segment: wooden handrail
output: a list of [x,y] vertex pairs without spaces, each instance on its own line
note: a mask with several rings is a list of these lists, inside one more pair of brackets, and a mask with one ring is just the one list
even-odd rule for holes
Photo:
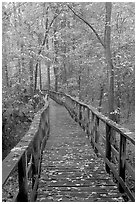
[[[106,170],[109,173],[113,173],[114,176],[118,182],[118,186],[119,190],[122,194],[124,191],[127,195],[131,200],[131,201],[135,201],[134,195],[133,194],[129,188],[126,181],[126,172],[127,170],[130,176],[131,176],[134,181],[135,179],[135,171],[134,167],[131,166],[126,159],[126,155],[127,153],[126,149],[127,145],[127,140],[134,148],[135,142],[135,134],[127,129],[116,123],[111,120],[99,112],[93,107],[83,103],[72,97],[64,93],[52,91],[50,90],[51,91],[46,91],[52,99],[56,101],[58,103],[65,106],[74,120],[80,124],[80,125],[84,130],[87,134],[96,153],[100,153],[103,158],[105,162]],[[103,150],[102,146],[99,141],[101,137],[100,131],[99,130],[100,122],[103,122],[105,130],[105,138],[103,135],[103,141],[105,142],[105,146]],[[112,134],[116,133],[119,142],[118,149],[115,146],[112,141]],[[116,162],[112,161],[114,156],[115,156],[116,160]]]
[[[2,166],[2,185],[3,187],[11,174],[16,170],[17,170],[18,174],[18,179],[19,191],[15,198],[14,197],[14,201],[19,202],[35,201],[37,196],[38,181],[40,174],[41,163],[42,157],[42,153],[49,135],[50,126],[49,123],[49,107],[48,102],[35,116],[29,130],[16,146],[15,146],[4,160],[3,159]],[[28,189],[28,179],[29,178],[31,178],[31,183],[32,189]],[[28,196],[28,190],[30,192]],[[29,180],[30,183],[30,179]]]

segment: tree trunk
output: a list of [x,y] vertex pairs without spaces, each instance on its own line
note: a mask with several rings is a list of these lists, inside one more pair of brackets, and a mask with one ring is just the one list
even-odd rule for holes
[[33,95],[33,58],[30,58],[29,64],[30,76],[30,93],[32,97]]
[[34,93],[36,93],[37,86],[37,82],[38,72],[38,68],[39,62],[36,63],[35,74],[35,82],[34,89]]
[[54,67],[54,71],[55,81],[55,90],[57,93],[58,89],[58,78],[57,71],[57,67]]
[[117,82],[118,87],[117,92],[118,92],[117,99],[117,107],[116,118],[116,122],[119,123],[120,123],[120,114],[121,110],[120,112],[121,106],[121,95],[120,84],[121,83]]
[[81,73],[80,71],[78,78],[78,97],[80,101],[81,99]]
[[[50,82],[51,84],[50,80],[51,82],[50,77],[50,64],[51,63],[47,62],[47,71],[48,85],[48,90],[50,90]],[[48,17],[48,13],[49,7],[47,7],[46,12],[46,17],[47,15],[46,22],[46,31],[48,28],[48,24],[49,20]],[[48,42],[49,44],[48,38],[48,36],[46,40],[46,45],[47,51],[47,53],[49,49],[49,45]]]
[[[2,65],[3,69],[2,72],[4,77],[2,78],[5,79],[3,84],[4,84],[8,87],[9,87],[9,83],[8,70],[7,64],[5,60],[6,59],[1,60],[3,61],[3,67]],[[4,59],[4,56],[3,57]]]
[[[109,89],[108,106],[109,118],[114,121],[116,120],[114,110],[114,69],[112,61],[111,50],[111,19],[112,3],[110,2],[106,2],[105,7],[106,5],[106,16],[105,33],[104,40],[105,46],[105,50],[107,65],[109,72]],[[117,150],[118,147],[115,134],[115,131],[112,130],[111,133],[111,142]],[[115,159],[114,155],[112,159],[115,164]]]
[[47,66],[47,70],[48,82],[48,90],[50,90],[50,85],[51,84],[50,80],[51,82],[50,77],[50,66],[49,62]]
[[41,62],[39,62],[39,80],[40,86],[40,90],[42,90],[42,82],[41,69]]
[[105,33],[104,39],[105,43],[105,53],[106,57],[107,65],[109,72],[109,107],[108,105],[109,109],[109,118],[113,120],[115,119],[114,112],[114,69],[112,61],[111,52],[111,46],[110,48],[111,42],[111,19],[112,3],[110,2],[106,2],[105,7],[106,5],[106,16]]
[[99,104],[98,111],[101,112],[102,106],[102,102],[103,98],[104,88],[105,84],[104,83],[100,85],[100,91]]
[[58,89],[58,61],[57,57],[58,53],[58,41],[56,36],[57,26],[57,21],[55,21],[54,32],[54,44],[55,58],[55,65],[54,69],[55,81],[55,91],[59,90]]
[[58,78],[56,74],[55,81],[55,90],[57,93],[58,89]]

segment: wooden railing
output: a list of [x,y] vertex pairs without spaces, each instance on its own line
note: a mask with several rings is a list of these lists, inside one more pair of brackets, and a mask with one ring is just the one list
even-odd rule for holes
[[15,196],[13,200],[13,201],[20,202],[35,201],[37,196],[38,181],[39,179],[41,168],[42,153],[49,135],[50,126],[49,121],[49,107],[48,102],[35,116],[33,121],[28,132],[26,134],[15,147],[11,150],[11,153],[6,157],[2,163],[2,187],[6,186],[6,182],[8,181],[9,176],[10,176],[15,173],[18,174],[18,187],[19,191],[18,192]]
[[[128,154],[128,150],[135,149],[135,137],[134,133],[124,128],[106,117],[99,112],[93,107],[85,104],[66,94],[58,92],[50,91],[48,93],[50,97],[58,103],[65,106],[74,120],[79,123],[84,130],[87,134],[96,153],[101,154],[105,162],[105,167],[107,172],[113,174],[118,183],[119,192],[124,193],[124,191],[131,200],[131,201],[135,201],[134,194],[130,189],[128,185],[128,179],[130,178],[134,184],[135,178],[135,171],[134,166],[129,163],[127,158]],[[117,140],[118,145],[116,147],[112,139],[114,135]]]

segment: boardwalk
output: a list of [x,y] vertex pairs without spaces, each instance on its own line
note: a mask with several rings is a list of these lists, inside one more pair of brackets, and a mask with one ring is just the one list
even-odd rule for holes
[[72,201],[81,202],[79,201],[88,202],[106,202],[122,201],[122,197],[118,191],[116,185],[105,171],[104,166],[103,160],[99,157],[97,157],[92,148],[88,139],[83,131],[79,126],[70,116],[64,107],[56,104],[55,102],[51,101],[50,108],[50,121],[51,127],[50,132],[50,136],[47,142],[43,156],[41,172],[41,176],[39,181],[39,185],[37,201],[42,202],[53,202],[60,201],[65,202],[69,201],[74,202]]

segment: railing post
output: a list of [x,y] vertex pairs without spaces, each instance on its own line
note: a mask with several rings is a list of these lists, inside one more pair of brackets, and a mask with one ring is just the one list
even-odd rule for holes
[[91,126],[91,141],[90,141],[93,148],[94,148],[94,142],[93,144],[94,138],[94,118],[95,116],[93,112],[92,113]]
[[[110,140],[111,136],[111,128],[107,123],[106,126],[106,157],[110,162],[111,158],[111,144]],[[106,164],[105,166],[107,174],[108,173],[110,173],[110,169],[108,165]]]
[[85,133],[87,133],[88,121],[88,108],[86,107],[84,107],[84,129]]
[[86,126],[85,121],[86,121],[85,118],[86,109],[83,105],[83,120],[82,127],[85,132],[85,124]]
[[[121,133],[120,135],[120,140],[119,155],[119,175],[123,180],[124,182],[125,180],[125,173],[126,159],[126,137],[124,137]],[[120,183],[119,184],[119,191],[122,193],[124,193],[124,189],[122,187]]]
[[78,104],[79,103],[75,102],[75,114],[76,112],[75,117],[75,121],[78,122]]
[[90,111],[88,107],[87,110],[87,125],[86,132],[88,136],[89,139],[90,130],[89,132],[90,117]]
[[19,202],[27,202],[28,200],[28,187],[27,172],[27,154],[25,151],[21,158],[18,164],[18,171],[19,187],[19,191],[16,201]]
[[38,175],[38,168],[39,154],[39,147],[40,149],[39,145],[40,146],[39,142],[38,131],[33,142],[33,147],[31,148],[33,148],[32,163],[32,190],[35,183],[36,176]]
[[79,125],[81,126],[82,113],[82,109],[81,111],[82,106],[79,104]]
[[[97,144],[99,140],[99,119],[96,115],[95,126],[95,139],[94,137],[95,144]],[[94,151],[95,149],[95,153],[98,153],[98,151],[96,147],[95,147]]]

